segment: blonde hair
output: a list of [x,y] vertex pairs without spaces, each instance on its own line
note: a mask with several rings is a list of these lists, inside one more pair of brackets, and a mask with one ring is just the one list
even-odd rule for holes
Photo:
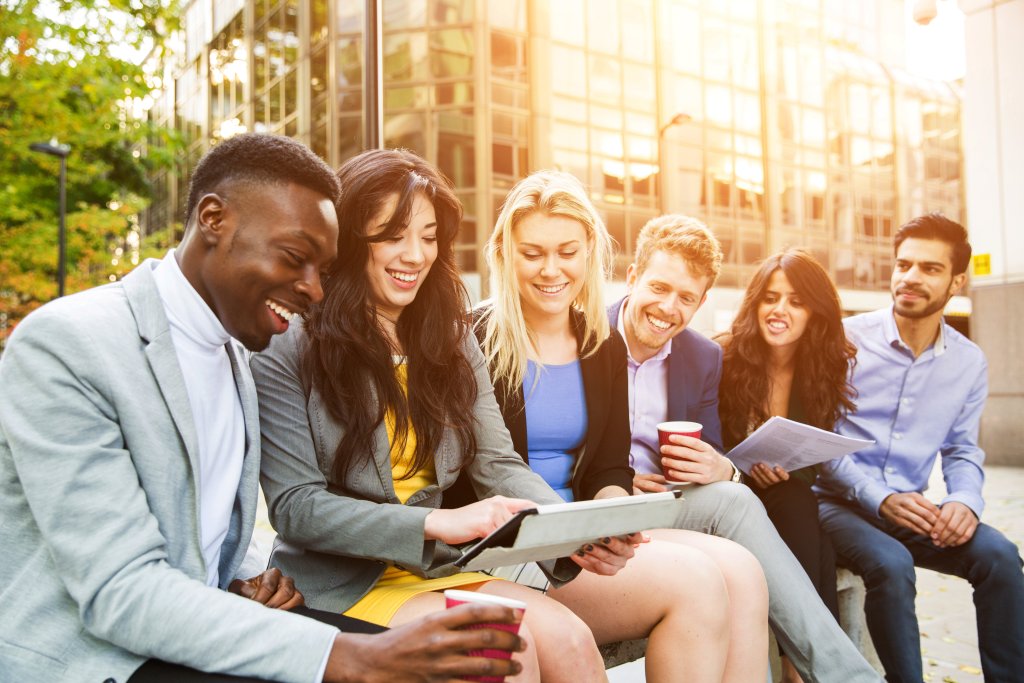
[[706,225],[697,219],[679,214],[667,214],[649,220],[640,231],[636,244],[634,264],[637,275],[642,274],[654,253],[662,250],[678,256],[685,261],[694,276],[704,275],[709,278],[706,288],[713,286],[720,272],[723,256],[720,244]]
[[503,379],[509,392],[516,391],[523,384],[526,371],[528,349],[535,346],[535,336],[526,325],[512,256],[513,230],[526,217],[536,213],[576,220],[584,227],[586,234],[586,262],[582,289],[572,305],[582,316],[583,328],[581,357],[589,357],[610,334],[610,328],[603,300],[602,289],[611,271],[613,253],[612,240],[580,181],[570,174],[556,171],[539,171],[528,176],[515,185],[506,198],[485,249],[488,266],[492,309],[486,319],[483,347],[494,380]]

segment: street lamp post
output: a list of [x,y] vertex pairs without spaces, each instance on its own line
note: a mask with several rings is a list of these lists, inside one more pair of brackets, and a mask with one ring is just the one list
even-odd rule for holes
[[31,150],[60,158],[59,189],[59,217],[58,240],[58,272],[57,276],[58,290],[58,297],[62,297],[65,293],[66,255],[66,230],[65,225],[66,203],[66,160],[71,148],[67,145],[59,145],[54,137],[49,143],[33,143],[29,146]]
[[663,164],[663,147],[664,137],[668,129],[674,126],[692,121],[692,116],[686,113],[677,113],[666,123],[659,128],[657,139],[657,150],[659,180],[658,195],[658,206],[659,216],[665,213],[664,199],[665,191],[665,174]]

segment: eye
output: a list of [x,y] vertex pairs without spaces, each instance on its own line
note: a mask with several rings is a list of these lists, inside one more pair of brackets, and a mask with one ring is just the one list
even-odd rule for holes
[[564,251],[560,252],[560,256],[567,259],[574,257],[578,252],[578,250],[573,250],[569,251]]
[[804,306],[803,302],[800,299],[796,298],[792,298],[791,297],[790,302],[794,307],[803,308]]
[[532,261],[541,258],[540,254],[536,252],[521,252],[521,255],[524,259]]
[[656,283],[652,283],[650,286],[651,291],[657,294],[665,293],[665,287],[660,284]]
[[305,256],[289,249],[282,249],[283,253],[285,254],[286,258],[293,266],[300,267],[305,263]]
[[778,299],[777,295],[773,294],[766,294],[763,299],[765,303],[772,304],[777,303]]
[[428,235],[423,237],[423,241],[427,242],[432,244],[437,242],[439,238],[435,235]]

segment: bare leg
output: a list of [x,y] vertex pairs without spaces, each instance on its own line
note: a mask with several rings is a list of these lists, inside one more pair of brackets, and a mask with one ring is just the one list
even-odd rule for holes
[[[729,649],[729,598],[722,574],[714,562],[702,552],[676,544],[654,541],[639,546],[634,558],[614,576],[602,576],[585,572],[564,587],[550,590],[548,595],[571,609],[588,624],[600,644],[626,639],[648,637],[646,657],[646,680],[652,683],[684,680],[689,682],[722,681]],[[763,673],[756,683],[765,681]]]
[[[524,622],[530,629],[540,670],[540,678],[547,683],[576,683],[580,681],[607,682],[604,664],[591,630],[586,623],[566,607],[537,590],[506,581],[492,581],[483,584],[478,588],[482,592],[523,600],[528,603]],[[590,575],[587,571],[579,576]]]
[[803,683],[803,679],[797,671],[788,657],[783,654],[780,656],[781,666],[781,683]]
[[768,595],[766,582],[759,563],[753,555],[741,546],[725,539],[696,532],[671,529],[662,529],[649,532],[653,539],[687,546],[702,551],[716,563],[724,578],[729,596],[730,614],[730,648],[723,681],[764,681],[767,675],[768,653]]
[[[427,592],[415,596],[402,605],[387,625],[393,627],[408,623],[434,612],[446,609],[446,602],[442,592]],[[512,654],[514,659],[523,665],[522,673],[514,677],[506,677],[506,681],[513,681],[517,683],[539,683],[541,679],[540,669],[537,658],[538,651],[531,632],[527,623],[530,611],[528,607],[518,634],[526,641],[527,645],[525,652]]]

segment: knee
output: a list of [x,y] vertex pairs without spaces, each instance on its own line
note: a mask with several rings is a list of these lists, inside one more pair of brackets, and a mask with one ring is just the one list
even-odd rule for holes
[[973,584],[990,577],[1009,586],[1024,583],[1024,578],[1021,573],[1022,563],[1018,547],[998,532],[989,534],[986,527],[979,527],[976,538],[972,544],[973,566],[969,578]]
[[713,560],[702,553],[692,553],[676,563],[667,563],[660,588],[665,591],[661,596],[664,611],[662,618],[673,622],[679,620],[689,623],[700,623],[704,632],[724,634],[728,632],[730,605],[734,598],[729,591],[725,574]]
[[537,643],[527,643],[530,648],[536,646],[540,657],[554,657],[564,661],[572,661],[588,664],[583,670],[588,670],[592,665],[603,669],[603,661],[592,632],[585,622],[569,609],[564,608],[549,616],[543,625],[534,624],[533,633]]
[[916,584],[916,577],[913,556],[902,544],[889,544],[889,547],[881,549],[867,558],[863,565],[863,573],[862,577],[868,590],[880,588],[884,590],[889,589],[897,591],[903,590],[908,585],[912,587]]

